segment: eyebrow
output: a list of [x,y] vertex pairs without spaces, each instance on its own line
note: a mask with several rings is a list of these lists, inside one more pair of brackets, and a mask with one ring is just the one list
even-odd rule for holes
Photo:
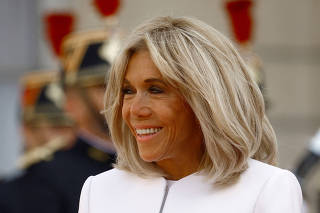
[[[162,80],[157,78],[150,78],[143,81],[146,83],[158,82],[164,84],[166,83]],[[125,79],[124,78],[124,83],[131,84],[129,80]]]
[[126,79],[125,78],[123,83],[130,84],[130,82]]
[[155,78],[150,78],[143,81],[146,83],[158,82],[164,84],[166,83],[162,80]]

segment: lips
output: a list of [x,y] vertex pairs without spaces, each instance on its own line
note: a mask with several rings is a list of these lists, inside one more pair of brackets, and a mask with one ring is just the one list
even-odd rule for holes
[[156,136],[158,132],[159,133],[161,131],[162,127],[155,127],[151,128],[135,128],[136,137],[137,141],[142,142],[148,141],[149,140]]
[[142,129],[134,129],[136,130],[136,134],[139,135],[145,135],[154,134],[160,131],[162,128],[144,128]]

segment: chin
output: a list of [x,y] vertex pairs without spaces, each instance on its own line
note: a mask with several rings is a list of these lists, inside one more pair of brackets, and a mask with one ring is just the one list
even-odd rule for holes
[[140,158],[144,161],[147,162],[155,162],[159,161],[159,158],[158,157],[151,153],[144,153],[139,151]]
[[145,155],[141,155],[140,153],[140,157],[143,161],[148,162],[154,162],[155,161],[153,157],[151,156]]

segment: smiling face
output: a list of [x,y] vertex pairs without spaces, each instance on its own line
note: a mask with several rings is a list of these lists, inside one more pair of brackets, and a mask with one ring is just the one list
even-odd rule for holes
[[140,51],[132,55],[127,68],[122,90],[123,96],[122,117],[135,137],[137,142],[140,156],[144,161],[158,163],[164,160],[170,160],[193,159],[195,155],[201,155],[202,133],[194,114],[189,106],[178,92],[178,91],[166,83],[161,75],[160,71],[156,67],[147,51]]

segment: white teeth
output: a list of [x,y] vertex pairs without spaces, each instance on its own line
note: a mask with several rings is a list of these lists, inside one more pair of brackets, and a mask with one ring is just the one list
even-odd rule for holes
[[162,129],[160,128],[148,128],[146,129],[136,129],[136,133],[140,135],[149,134],[153,134],[158,132]]

